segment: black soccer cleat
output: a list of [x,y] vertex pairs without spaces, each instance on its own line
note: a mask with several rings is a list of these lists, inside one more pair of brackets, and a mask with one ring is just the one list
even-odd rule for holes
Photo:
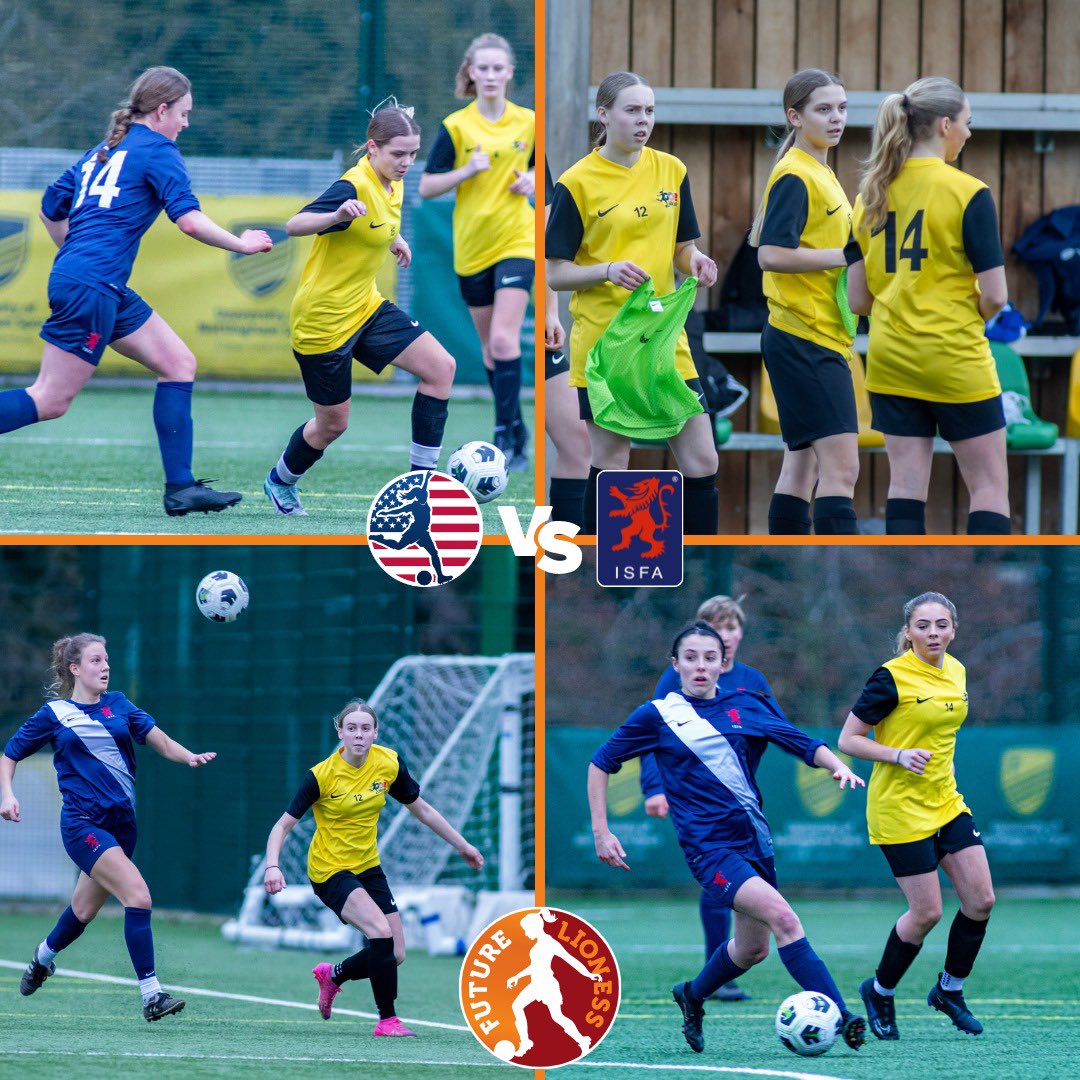
[[35,948],[33,958],[22,975],[20,983],[20,994],[28,997],[40,989],[46,979],[55,973],[56,968],[54,963],[43,965],[37,960],[37,949]]
[[673,998],[680,1008],[683,1017],[682,1032],[690,1048],[696,1053],[700,1053],[704,1051],[703,1023],[705,1012],[702,1005],[693,1001],[688,992],[689,986],[688,982],[676,983],[672,990]]
[[973,1015],[967,1007],[962,991],[944,991],[938,981],[930,991],[927,998],[928,1005],[946,1015],[957,1029],[965,1034],[976,1036],[983,1033],[984,1027]]
[[867,1023],[872,1034],[879,1040],[894,1041],[900,1039],[896,1018],[894,997],[880,994],[874,988],[874,976],[863,981],[859,987],[859,992],[867,1012]]
[[850,1048],[857,1051],[866,1042],[866,1021],[861,1017],[848,1012],[843,1012],[837,1032]]
[[149,1022],[157,1021],[166,1016],[178,1013],[183,1010],[186,1004],[185,1000],[172,997],[166,991],[160,991],[143,1006],[143,1017]]
[[241,501],[242,495],[236,492],[219,492],[208,485],[213,481],[200,479],[185,487],[172,492],[166,491],[164,498],[164,508],[167,516],[182,516],[193,512],[204,513],[221,511],[235,505]]
[[725,1002],[735,1002],[748,1001],[753,998],[733,980],[718,988],[707,1000],[713,1000]]

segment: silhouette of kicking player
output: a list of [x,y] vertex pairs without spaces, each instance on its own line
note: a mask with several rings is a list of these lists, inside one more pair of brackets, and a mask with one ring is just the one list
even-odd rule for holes
[[387,516],[395,516],[407,510],[412,510],[412,521],[397,539],[390,538],[384,533],[370,534],[368,539],[379,543],[393,550],[401,550],[415,544],[427,552],[438,584],[446,583],[452,580],[451,576],[444,574],[438,550],[430,533],[431,509],[428,500],[428,489],[431,473],[427,472],[419,488],[415,488],[415,497],[403,503],[392,511],[387,512]]

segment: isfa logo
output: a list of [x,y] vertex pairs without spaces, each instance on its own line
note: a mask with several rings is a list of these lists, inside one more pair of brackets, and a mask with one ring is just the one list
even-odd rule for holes
[[635,470],[622,471],[608,470],[600,473],[597,485],[597,582],[603,586],[629,585],[663,587],[679,586],[683,577],[683,476],[677,471],[654,472]]
[[227,268],[232,279],[245,293],[256,298],[268,296],[283,286],[291,276],[298,246],[280,224],[261,221],[234,221],[229,223],[229,229],[238,235],[246,230],[253,229],[263,230],[269,235],[274,245],[271,251],[260,254],[258,258],[251,258],[231,252],[227,259]]
[[26,261],[29,251],[29,235],[27,229],[27,219],[20,217],[0,217],[0,287],[17,276]]
[[452,477],[439,472],[415,471],[397,477],[381,489],[369,510],[367,525],[368,545],[378,564],[391,576],[409,585],[427,587],[448,583],[464,572],[476,557],[483,539],[483,521],[479,506],[465,487]]

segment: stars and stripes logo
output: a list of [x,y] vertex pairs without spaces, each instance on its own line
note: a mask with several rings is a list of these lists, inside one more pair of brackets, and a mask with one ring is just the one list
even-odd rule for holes
[[406,584],[424,588],[444,584],[462,574],[476,557],[483,539],[483,521],[480,509],[474,498],[460,482],[441,472],[414,471],[397,477],[382,488],[369,509],[367,524],[367,543],[377,562],[389,575]]

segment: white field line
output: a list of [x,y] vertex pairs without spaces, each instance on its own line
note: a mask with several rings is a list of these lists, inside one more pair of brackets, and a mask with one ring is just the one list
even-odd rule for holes
[[[83,1051],[50,1049],[12,1049],[4,1047],[3,1055],[44,1056],[64,1056],[78,1058],[94,1058],[156,1060],[243,1062],[261,1063],[286,1062],[290,1063],[323,1065],[340,1064],[387,1064],[389,1059],[385,1057],[322,1057],[316,1058],[278,1055],[268,1056],[211,1054],[194,1052],[188,1053]],[[403,1069],[420,1066],[466,1068],[477,1067],[500,1067],[504,1064],[498,1060],[467,1062],[456,1060],[409,1060],[400,1062]],[[815,1077],[814,1080],[830,1080],[830,1078]]]

